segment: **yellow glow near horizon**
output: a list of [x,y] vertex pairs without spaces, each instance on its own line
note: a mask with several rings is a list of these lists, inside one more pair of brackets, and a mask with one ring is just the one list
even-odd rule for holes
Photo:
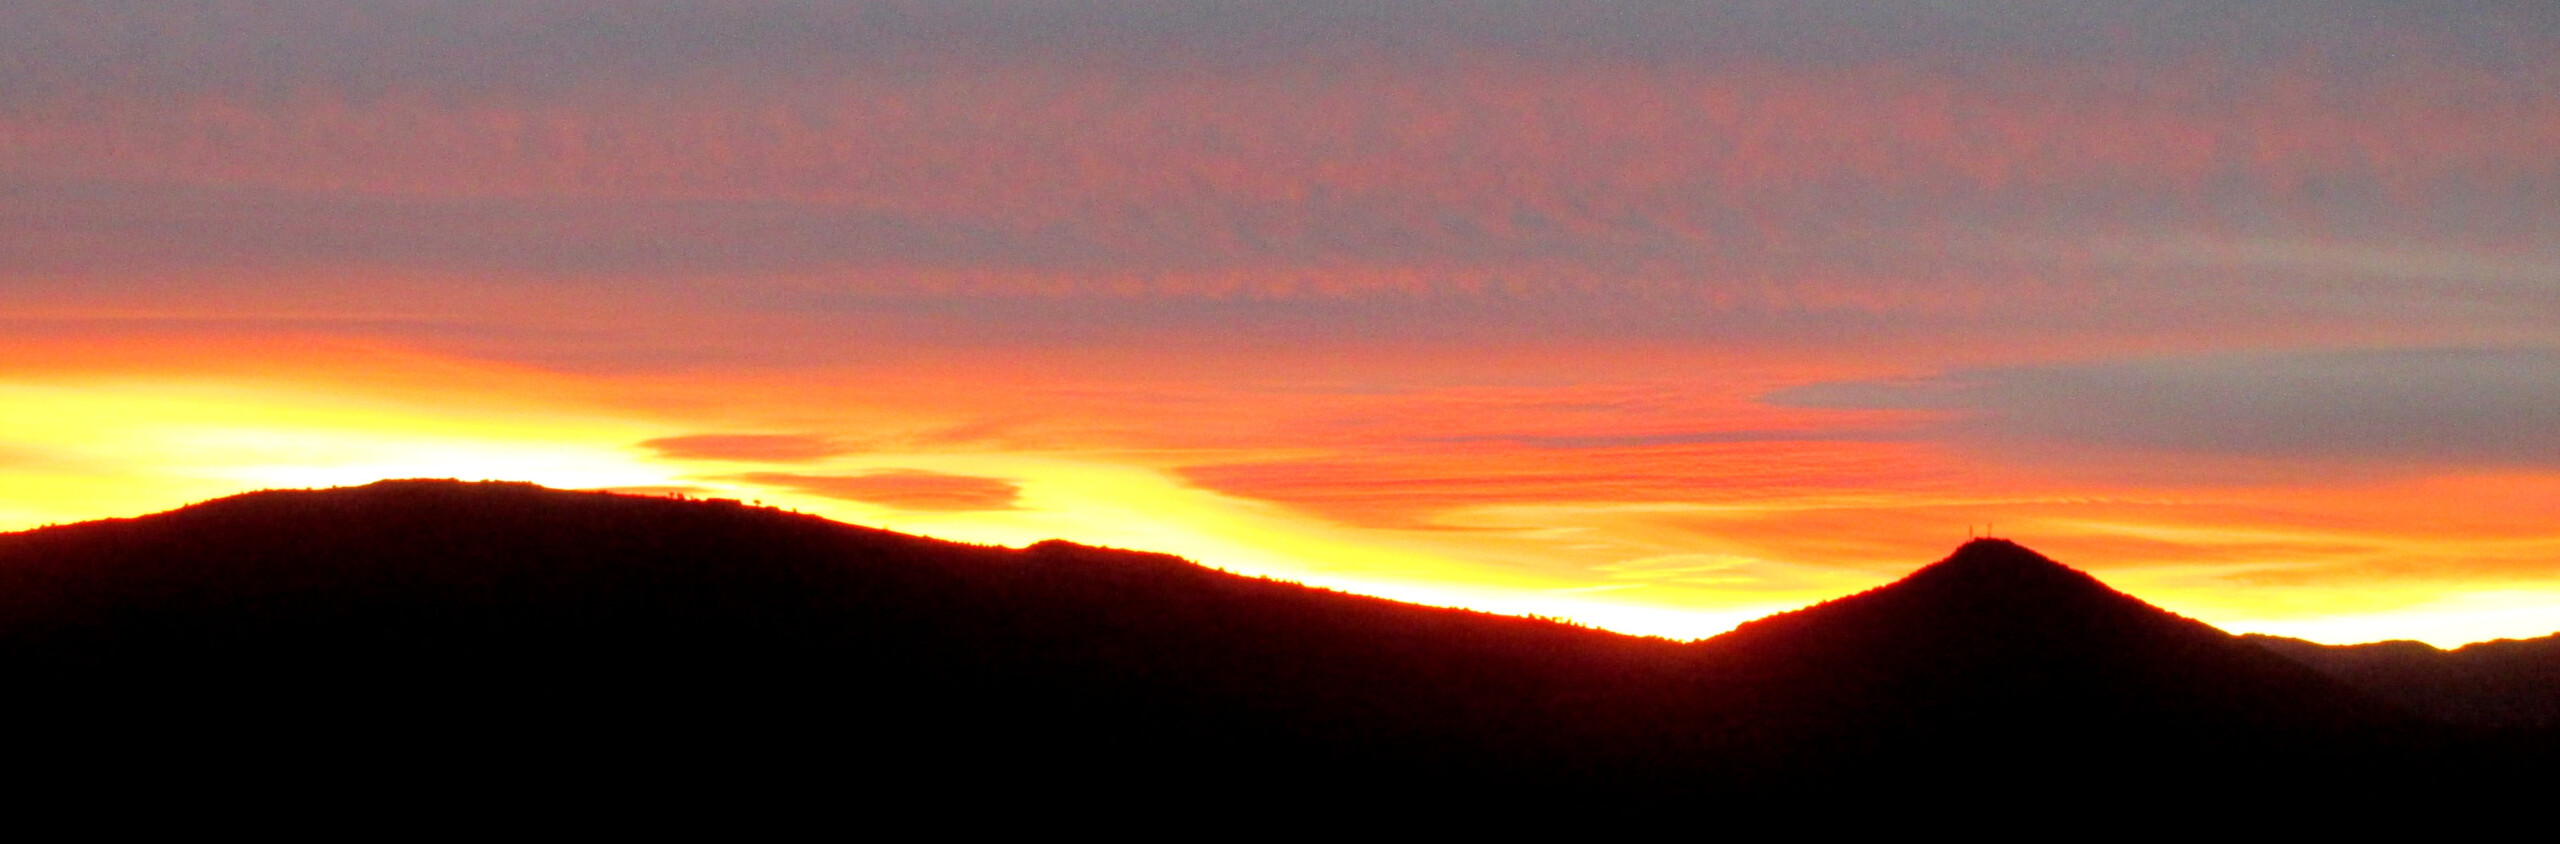
[[2412,606],[2377,612],[2266,619],[2239,618],[2225,620],[2216,625],[2235,633],[2260,633],[2334,644],[2364,643],[2391,640],[2413,640],[2448,649],[2470,643],[2500,639],[2537,638],[2551,634],[2555,621],[2560,619],[2560,589],[2506,589],[2453,593]]
[[1184,485],[1158,469],[1092,457],[928,453],[866,456],[885,465],[1013,479],[1025,489],[1017,509],[955,512],[910,511],[719,480],[703,466],[648,459],[628,444],[672,432],[664,427],[580,413],[535,413],[451,403],[404,402],[274,384],[224,385],[178,380],[104,380],[53,384],[0,384],[0,401],[13,410],[0,425],[0,443],[24,458],[0,469],[0,529],[136,515],[257,489],[353,486],[387,478],[446,477],[468,480],[524,480],[562,488],[691,487],[784,505],[841,520],[958,541],[1017,546],[1052,538],[1175,554],[1224,570],[1412,602],[1563,619],[1624,632],[1680,638],[1706,637],[1785,605],[1755,604],[1745,608],[1677,608],[1597,599],[1542,573],[1504,575],[1388,532],[1337,527],[1268,504],[1232,498]]
[[144,381],[67,384],[0,384],[0,402],[12,410],[0,423],[0,446],[25,457],[0,468],[0,529],[135,514],[256,489],[353,485],[388,478],[423,477],[523,480],[570,488],[661,483],[666,473],[630,458],[617,444],[650,429],[627,423],[563,415],[537,417],[463,407],[429,407],[270,386],[232,386]]
[[1506,576],[1380,532],[1332,527],[1265,504],[1235,499],[1186,486],[1156,470],[1084,459],[991,455],[899,455],[897,467],[1005,477],[1024,486],[1019,509],[946,513],[913,511],[734,484],[713,484],[716,489],[849,522],[957,541],[1018,547],[1051,538],[1175,555],[1221,570],[1416,603],[1556,618],[1622,632],[1687,639],[1708,636],[1793,604],[1759,605],[1741,609],[1681,609],[1593,600],[1551,585],[1552,577]]
[[[1218,17],[1139,29],[1116,5],[1016,2],[942,18],[930,58],[872,36],[870,15],[805,14],[794,4],[692,4],[718,13],[638,16],[607,2],[539,4],[559,33],[611,33],[532,61],[475,62],[523,15],[524,2],[436,3],[435,25],[379,2],[202,21],[182,3],[15,3],[0,124],[0,529],[154,512],[246,491],[429,476],[756,498],[910,532],[1009,545],[1054,538],[1183,554],[1211,566],[1370,593],[1683,636],[1880,585],[1942,556],[1982,524],[2155,604],[2230,627],[2451,643],[2560,629],[2560,223],[2550,179],[2560,111],[2545,3],[2425,7],[2326,27],[2247,22],[2192,40],[2205,15],[2060,11],[2057,26],[1993,27],[1924,10],[1727,17],[1493,3],[1416,17],[1388,43],[1335,21],[1285,22],[1280,36]],[[1811,61],[1786,44],[1843,45]],[[1553,33],[1524,53],[1509,32]]]
[[1338,528],[1261,503],[1235,499],[1183,485],[1159,470],[1094,458],[984,454],[871,455],[894,466],[1017,479],[1025,490],[1018,509],[956,512],[909,511],[718,480],[701,466],[649,459],[628,444],[674,432],[662,427],[582,413],[543,413],[374,398],[285,385],[139,379],[0,385],[0,401],[13,410],[0,425],[0,443],[19,455],[39,455],[0,468],[0,529],[136,515],[257,489],[353,486],[387,478],[427,477],[530,481],[560,488],[693,487],[786,505],[840,520],[965,542],[1018,546],[1052,538],[1175,554],[1224,570],[1421,603],[1560,618],[1627,632],[1685,638],[1711,635],[1764,612],[1754,610],[1685,610],[1597,600],[1554,589],[1551,577],[1500,577],[1381,532]]
[[[402,476],[526,481],[562,488],[690,488],[793,507],[844,521],[960,541],[1017,546],[1052,538],[1179,555],[1219,569],[1412,602],[1564,619],[1617,631],[1686,639],[1714,635],[1753,618],[1878,586],[1952,548],[1898,534],[1902,522],[1955,519],[1970,507],[2006,508],[2018,536],[2147,600],[2228,628],[2341,643],[2398,638],[2451,646],[2482,639],[2542,636],[2560,628],[2560,590],[2454,579],[2355,587],[2234,589],[2232,574],[2304,566],[2303,549],[2341,548],[2359,556],[2461,553],[2523,565],[2560,549],[2542,537],[2406,536],[2224,513],[2152,512],[2157,503],[2091,509],[2088,503],[1909,498],[1873,493],[1714,505],[1517,503],[1449,511],[1433,529],[1346,525],[1291,507],[1199,489],[1167,469],[1162,456],[1106,450],[864,451],[790,468],[841,475],[903,469],[1006,481],[1022,490],[1013,509],[923,511],[826,497],[739,480],[761,464],[665,459],[633,444],[702,428],[650,414],[563,400],[543,405],[541,387],[494,383],[503,400],[449,385],[420,398],[289,381],[216,382],[167,376],[0,384],[0,529],[141,514],[258,488],[353,485]],[[2144,549],[2214,546],[2263,549],[2201,561],[2146,561]],[[2548,481],[2521,477],[2483,487],[2512,497],[2539,494]],[[1829,518],[1828,509],[1891,515],[1897,507],[1929,516]],[[1838,532],[1838,524],[1868,525],[1870,536]]]

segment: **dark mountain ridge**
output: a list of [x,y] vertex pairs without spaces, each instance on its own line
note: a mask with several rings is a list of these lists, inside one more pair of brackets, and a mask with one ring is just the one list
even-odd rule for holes
[[2424,741],[2404,711],[2364,695],[2347,693],[2328,677],[2199,622],[2161,610],[2005,539],[1970,542],[1948,558],[1885,587],[1756,621],[1701,644],[1720,679],[1787,690],[1793,712],[1819,712],[1824,724],[1886,724],[1908,742],[1952,753],[1955,744],[2020,758],[2042,758],[2097,750],[2136,755],[2219,753],[2246,747],[2249,756],[2317,754],[2339,734],[2394,741]]
[[2383,699],[2439,721],[2478,727],[2560,729],[2560,634],[2524,640],[2505,639],[2474,643],[2447,651],[2422,642],[2401,640],[2352,645],[2326,645],[2293,638],[2248,634],[2244,639],[2304,664]]
[[1902,791],[1997,782],[2013,788],[2182,787],[2203,781],[2322,785],[2472,780],[2545,759],[2533,742],[2482,742],[2195,621],[2172,616],[2009,542],[1979,541],[1899,582],[1687,644],[1468,611],[1417,606],[1217,572],[1173,557],[1047,541],[1021,550],[940,542],[741,504],[553,491],[523,484],[394,481],[341,490],[256,492],[156,515],[0,535],[0,664],[20,680],[16,708],[119,741],[185,742],[216,734],[365,759],[465,753],[551,760],[589,771],[761,770],[774,757],[855,759],[923,784],[989,775],[1063,791],[1146,787],[1181,794],[1254,792],[1419,797],[1497,793],[1614,800],[1843,788]]

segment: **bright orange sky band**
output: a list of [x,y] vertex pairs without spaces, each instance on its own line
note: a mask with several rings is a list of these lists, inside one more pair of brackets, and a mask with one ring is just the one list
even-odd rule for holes
[[2353,20],[2283,1],[2208,20],[2195,4],[1643,5],[1574,13],[1396,3],[732,4],[502,0],[386,12],[328,3],[34,5],[1,12],[0,186],[0,529],[140,514],[248,490],[440,476],[750,499],[896,530],[1013,546],[1050,538],[1178,553],[1217,567],[1357,591],[1686,638],[1886,582],[1986,530],[2013,538],[2148,600],[2226,628],[2345,643],[2407,637],[2443,645],[2560,632],[2560,156],[2560,16],[2421,3]]

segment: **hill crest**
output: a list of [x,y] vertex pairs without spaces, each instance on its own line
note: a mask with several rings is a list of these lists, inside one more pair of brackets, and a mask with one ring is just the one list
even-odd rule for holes
[[[237,699],[240,708],[207,715],[272,720],[279,700],[362,698],[420,719],[470,712],[456,727],[524,738],[536,723],[607,745],[670,723],[721,724],[786,746],[833,747],[963,777],[991,758],[1061,781],[1091,781],[1093,764],[1164,785],[1194,781],[1150,772],[1205,771],[1271,783],[1576,789],[1585,794],[1684,794],[1938,777],[1953,766],[2032,786],[2018,770],[2071,770],[2110,781],[2192,763],[2327,777],[2391,768],[2432,738],[2410,718],[2272,653],[2136,600],[2012,542],[1977,542],[1894,583],[1686,644],[1477,612],[1420,606],[1228,574],[1172,557],[1048,541],[1023,549],[962,545],[737,504],[448,481],[396,481],[334,490],[253,492],[152,516],[0,535],[0,669],[68,678],[25,687],[112,696],[72,707],[88,718],[126,701]],[[293,709],[318,729],[346,716]]]

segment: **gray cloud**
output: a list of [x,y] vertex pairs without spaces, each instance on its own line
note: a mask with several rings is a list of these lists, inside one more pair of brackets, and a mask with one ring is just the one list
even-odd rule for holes
[[[2326,3],[298,1],[0,3],[0,315],[142,301],[167,311],[347,314],[374,319],[358,329],[575,358],[833,360],[857,337],[881,342],[1079,343],[1162,336],[1531,344],[1607,337],[1833,352],[1975,336],[2048,349],[2056,338],[2188,343],[2350,334],[2401,343],[2548,342],[2560,294],[2536,282],[2560,228],[2549,143],[2516,114],[2548,113],[2559,62],[2499,65],[2469,83],[2377,74],[2351,57],[2363,44],[2336,27],[2382,26],[2433,70],[2531,43],[2553,14],[2531,4],[2378,4],[2354,15]],[[2089,46],[2197,35],[2356,49],[2259,52],[2200,46],[2202,64],[2146,76]],[[511,295],[576,309],[599,338],[523,337]],[[1340,64],[1316,53],[1403,38],[1447,49],[1386,49]],[[1846,72],[1761,67],[1752,56],[1863,62]],[[1248,63],[1231,73],[1155,72],[1218,56]],[[486,293],[417,297],[409,288],[457,278]],[[1998,72],[1963,74],[1939,59],[1998,56]],[[2145,233],[2200,231],[2240,245],[2209,248]],[[1695,74],[1692,64],[1742,56],[1737,68]]]
[[1863,61],[1890,54],[2018,56],[2081,54],[2093,49],[2169,55],[2240,45],[2279,57],[2313,47],[2346,56],[2387,56],[2401,41],[2373,36],[2417,27],[2485,60],[2517,61],[2551,39],[2559,16],[2546,3],[2149,0],[2145,2],[2000,2],[1989,0],[1889,3],[1766,0],[1611,2],[1424,2],[1420,0],[1083,0],[774,0],[723,2],[696,0],[86,0],[79,2],[31,0],[0,7],[0,99],[106,87],[155,89],[217,87],[285,93],[315,83],[357,93],[394,87],[569,92],[598,81],[670,81],[713,72],[777,78],[930,61],[1091,60],[1269,63],[1337,47],[1416,60],[1477,52],[1679,60],[1738,55],[1813,62]]
[[1934,379],[1816,384],[1784,390],[1767,397],[1772,403],[1812,407],[1935,410],[1958,413],[1950,432],[1979,445],[2035,450],[2055,446],[2117,451],[2345,462],[2560,467],[2560,349],[2398,349],[2292,353],[2245,353],[1955,372]]
[[[0,178],[0,269],[31,271],[100,267],[376,265],[593,276],[698,272],[771,274],[870,269],[1177,275],[1357,266],[1465,269],[1529,264],[1624,276],[1667,269],[1716,274],[1885,265],[1910,247],[1877,245],[1873,230],[1780,243],[1742,236],[1742,221],[1667,232],[1657,222],[1551,219],[1510,196],[1481,196],[1484,207],[1392,196],[1314,203],[1212,195],[1188,198],[1179,210],[1128,204],[1060,220],[995,218],[895,207],[950,200],[955,191],[900,184],[866,197],[865,205],[789,199],[699,200],[632,196],[447,197]],[[1808,208],[1767,222],[1787,227],[1815,214]]]
[[[362,267],[454,274],[527,291],[611,290],[617,310],[678,307],[695,314],[792,313],[824,332],[879,319],[962,340],[1067,339],[1154,331],[1305,338],[1388,336],[1436,341],[1544,337],[1715,338],[1732,342],[1887,343],[1960,330],[2158,334],[2246,331],[2256,324],[2387,326],[2461,342],[2544,331],[2560,313],[2560,295],[2514,279],[2551,262],[2428,252],[2424,284],[2389,275],[2412,260],[2353,252],[2306,273],[2168,259],[2093,266],[2033,253],[1978,255],[1944,246],[1932,225],[1873,208],[1822,222],[1819,205],[1756,208],[1730,226],[1666,232],[1653,220],[1540,220],[1522,211],[1505,227],[1474,224],[1501,215],[1506,196],[1484,197],[1488,208],[1395,208],[1403,197],[1280,208],[1220,200],[1186,215],[1099,213],[1066,221],[947,217],[808,202],[579,198],[432,198],[292,191],[20,181],[0,196],[0,272],[81,277],[80,296],[147,289],[149,300],[174,307],[240,302],[240,294],[191,271],[275,273],[309,302],[397,301],[405,321],[460,326],[504,317],[476,301],[450,307],[414,297],[386,298],[362,275],[307,272]],[[2555,219],[2515,206],[2512,219]],[[671,334],[662,343],[707,339]]]

